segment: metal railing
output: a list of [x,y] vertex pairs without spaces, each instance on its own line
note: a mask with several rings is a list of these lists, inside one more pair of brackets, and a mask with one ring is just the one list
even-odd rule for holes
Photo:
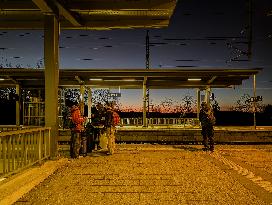
[[[199,126],[199,119],[197,118],[148,118],[148,125],[153,126],[168,125],[179,125],[185,127],[192,127]],[[121,118],[121,121],[120,126],[141,126],[142,124],[142,118]]]
[[29,126],[19,125],[21,126],[13,125],[0,125],[0,133],[3,132],[13,131],[20,130],[31,129],[35,128],[39,128],[42,126]]
[[0,125],[0,132],[10,131],[21,130],[27,128],[23,126],[9,125]]
[[49,157],[50,157],[50,128],[41,127],[41,128],[26,129],[14,131],[8,131],[0,133],[0,176],[6,176],[13,173],[20,171],[22,169],[32,165],[38,162],[41,163],[41,161]]

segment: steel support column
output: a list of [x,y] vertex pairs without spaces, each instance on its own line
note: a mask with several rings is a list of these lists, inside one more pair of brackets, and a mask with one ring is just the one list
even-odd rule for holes
[[91,122],[91,116],[92,112],[91,114],[92,102],[92,91],[91,87],[88,87],[88,102],[87,100],[88,104],[88,121]]
[[256,75],[253,75],[253,96],[254,100],[253,103],[253,107],[254,121],[254,129],[256,129]]
[[198,88],[196,89],[197,101],[197,119],[199,119],[200,107],[200,89]]
[[59,22],[55,15],[44,15],[44,45],[45,79],[45,127],[51,127],[50,150],[50,154],[53,159],[56,156],[57,152],[58,134],[59,136],[58,129],[59,126],[58,121],[58,96],[59,74]]
[[[149,30],[147,30],[146,35],[146,69],[149,70],[150,66],[150,47],[149,34]],[[147,106],[146,104],[147,108],[147,116],[148,120],[150,117],[149,114],[150,116],[149,110],[150,112],[149,108],[150,100],[149,96],[150,98],[150,91],[148,87],[146,89],[146,102]]]
[[207,87],[205,90],[205,102],[206,102],[209,107],[210,105],[210,95],[211,91],[210,87]]
[[147,127],[147,120],[146,116],[147,106],[146,107],[147,103],[147,91],[146,93],[147,89],[147,77],[144,77],[143,84],[143,127]]
[[16,126],[19,126],[20,124],[20,120],[21,114],[20,116],[21,110],[21,86],[18,84],[16,84],[16,94],[18,97],[18,99],[16,99]]
[[80,111],[82,115],[83,117],[84,115],[84,97],[85,89],[85,85],[80,85],[80,96],[79,103]]

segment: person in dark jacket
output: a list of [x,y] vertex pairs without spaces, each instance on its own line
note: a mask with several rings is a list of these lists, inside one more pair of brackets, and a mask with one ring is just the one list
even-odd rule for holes
[[93,142],[91,146],[94,150],[96,146],[97,148],[98,149],[102,149],[99,147],[100,139],[100,135],[102,131],[102,127],[104,127],[105,121],[105,115],[106,111],[104,107],[101,103],[97,103],[96,107],[93,107],[92,110],[92,117],[93,135]]
[[[201,123],[202,130],[201,133],[203,137],[203,141],[204,149],[206,152],[207,150],[214,151],[214,130],[213,125],[215,124],[215,120],[212,109],[204,102],[201,105],[200,116],[199,114],[199,119]],[[208,142],[209,140],[209,144],[208,146]]]

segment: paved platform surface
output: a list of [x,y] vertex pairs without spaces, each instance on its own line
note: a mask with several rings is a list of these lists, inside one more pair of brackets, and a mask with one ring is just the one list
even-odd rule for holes
[[87,157],[68,161],[58,168],[59,169],[24,196],[17,200],[16,205],[27,204],[107,204],[153,204],[174,205],[183,204],[237,204],[242,205],[246,204],[253,205],[272,204],[272,145],[252,146],[240,146],[221,145],[216,146],[215,152],[211,153],[202,151],[202,146],[198,145],[177,145],[173,146],[169,145],[126,145],[122,144],[117,146],[117,150],[114,155],[109,156],[102,152],[96,152]]

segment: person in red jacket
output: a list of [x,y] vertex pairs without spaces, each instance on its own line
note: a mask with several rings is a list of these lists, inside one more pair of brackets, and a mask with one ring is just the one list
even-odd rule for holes
[[84,120],[85,120],[81,114],[79,107],[76,104],[72,106],[71,111],[71,120],[73,124],[72,128],[71,129],[71,137],[70,152],[70,156],[73,158],[78,158],[79,156],[79,152],[81,145],[81,132],[85,131],[84,130],[84,125],[83,127]]

